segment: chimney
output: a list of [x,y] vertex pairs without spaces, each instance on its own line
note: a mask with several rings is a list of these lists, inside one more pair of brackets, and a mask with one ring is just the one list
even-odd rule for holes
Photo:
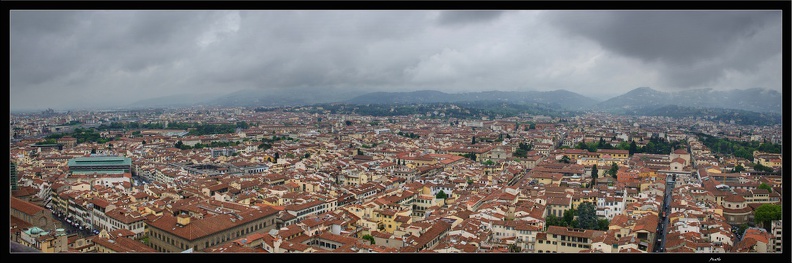
[[190,216],[186,214],[179,214],[181,215],[177,216],[177,225],[182,226],[187,226],[190,222]]

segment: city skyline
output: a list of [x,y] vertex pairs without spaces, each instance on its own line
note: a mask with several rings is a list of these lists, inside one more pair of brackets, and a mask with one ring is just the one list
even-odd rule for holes
[[10,15],[10,110],[65,109],[122,107],[143,100],[176,95],[207,94],[218,96],[244,90],[301,94],[323,92],[361,94],[378,91],[436,90],[449,93],[488,91],[545,91],[563,89],[603,101],[639,87],[649,87],[662,91],[708,88],[718,90],[762,88],[781,92],[781,11],[555,11],[533,10],[483,11],[404,11],[400,10],[318,11],[24,11],[11,10]]

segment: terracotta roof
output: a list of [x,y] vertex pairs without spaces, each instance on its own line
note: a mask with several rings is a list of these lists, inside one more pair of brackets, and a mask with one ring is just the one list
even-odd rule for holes
[[727,195],[724,200],[725,201],[735,203],[740,203],[745,202],[745,200],[742,196],[735,194],[731,194],[733,195]]
[[339,243],[344,244],[355,243],[359,240],[351,237],[347,237],[326,232],[321,234],[317,237],[319,238]]
[[150,247],[149,247],[142,243],[125,237],[121,237],[110,239],[96,237],[92,240],[95,244],[100,245],[109,249],[113,251],[122,253],[127,252],[135,253],[144,252],[158,252]]
[[416,239],[416,247],[421,248],[432,240],[451,228],[451,224],[441,220],[438,221],[429,229],[426,232]]
[[233,227],[266,217],[275,215],[278,211],[270,207],[265,207],[261,209],[250,209],[249,211],[237,213],[243,218],[239,219],[231,214],[222,214],[200,219],[192,218],[190,223],[185,226],[176,226],[176,217],[166,213],[160,217],[148,222],[149,226],[157,228],[187,240],[194,240],[209,235],[223,231]]
[[745,234],[743,238],[744,239],[746,239],[751,238],[759,242],[761,242],[767,244],[770,238],[768,233],[762,229],[756,228],[750,228],[745,231]]
[[547,230],[547,234],[554,234],[567,236],[582,237],[591,239],[597,236],[601,235],[605,233],[604,231],[590,230],[579,229],[569,228],[557,226],[549,226]]
[[44,208],[29,202],[20,199],[15,197],[10,197],[10,207],[28,215],[34,215],[42,211],[47,210]]

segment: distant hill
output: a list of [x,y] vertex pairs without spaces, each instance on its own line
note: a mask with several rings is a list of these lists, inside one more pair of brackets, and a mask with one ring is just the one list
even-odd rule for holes
[[357,104],[400,104],[423,103],[443,103],[464,102],[487,101],[493,101],[513,103],[538,103],[559,108],[565,110],[581,110],[594,105],[599,101],[586,97],[576,93],[564,90],[548,91],[531,91],[521,92],[511,91],[507,92],[501,91],[493,91],[462,93],[451,94],[438,91],[428,90],[421,91],[405,92],[375,92],[362,95],[346,101],[346,103]]
[[224,96],[217,97],[207,102],[211,105],[220,106],[241,107],[262,106],[266,107],[289,106],[295,106],[335,102],[342,101],[354,96],[352,92],[340,92],[328,89],[319,89],[307,91],[303,90],[279,89],[270,90],[250,89],[238,91]]
[[756,112],[765,112],[782,113],[782,100],[781,93],[771,90],[757,88],[742,90],[719,91],[711,89],[701,89],[670,92],[664,92],[641,86],[624,94],[594,105],[591,109],[619,113],[644,112],[672,105],[697,108],[716,108],[742,110]]
[[733,121],[735,124],[746,125],[756,125],[760,126],[769,125],[782,124],[782,117],[780,113],[747,111],[735,109],[713,108],[689,107],[674,105],[668,105],[657,108],[636,110],[625,114],[644,116],[663,116],[677,118],[694,117],[698,117],[714,121],[719,121],[728,123]]
[[160,107],[174,106],[191,106],[200,104],[204,104],[220,96],[220,93],[207,93],[203,94],[189,94],[173,95],[141,100],[126,106],[133,108]]

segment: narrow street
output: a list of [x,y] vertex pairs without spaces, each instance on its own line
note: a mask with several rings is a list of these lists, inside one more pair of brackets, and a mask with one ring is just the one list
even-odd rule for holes
[[81,228],[74,226],[71,222],[70,224],[69,220],[58,216],[58,214],[53,212],[52,217],[60,223],[60,228],[63,228],[66,232],[68,234],[72,234],[76,233],[77,234],[81,237],[85,237],[93,235],[91,232],[91,229],[85,229],[87,228],[79,229]]
[[654,252],[665,252],[665,239],[668,229],[669,221],[669,217],[671,212],[670,207],[673,188],[675,183],[674,178],[676,176],[667,176],[666,183],[666,187],[664,193],[664,200],[661,211],[659,214],[660,222],[657,229],[657,239],[655,242],[655,247]]

